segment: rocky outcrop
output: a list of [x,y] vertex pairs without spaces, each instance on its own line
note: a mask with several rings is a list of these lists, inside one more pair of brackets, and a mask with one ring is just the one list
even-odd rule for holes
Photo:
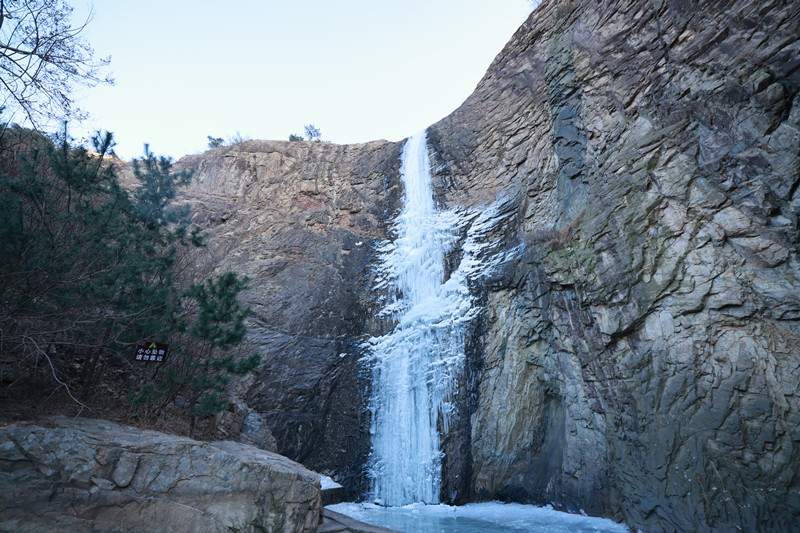
[[192,204],[195,220],[208,231],[208,247],[191,258],[199,270],[211,265],[217,273],[232,270],[250,277],[250,288],[244,299],[251,308],[250,338],[265,357],[259,374],[242,388],[248,406],[258,412],[276,441],[278,452],[322,473],[332,475],[345,486],[345,498],[352,498],[363,489],[363,467],[370,447],[365,393],[369,380],[360,361],[360,342],[371,328],[376,306],[371,294],[371,261],[375,244],[386,238],[386,228],[399,204],[398,166],[401,144],[381,141],[360,145],[343,146],[317,142],[250,141],[183,158],[177,166],[194,171],[194,180],[183,200]]
[[477,407],[472,416],[472,497],[556,503],[569,509],[612,515],[646,531],[790,531],[800,520],[800,356],[800,264],[797,259],[800,168],[800,10],[795,3],[628,1],[601,2],[544,2],[495,61],[478,89],[457,112],[432,127],[442,203],[482,205],[502,193],[517,197],[520,221],[512,238],[527,244],[525,254],[501,286],[490,289],[480,356],[483,364]]
[[319,476],[284,457],[234,442],[203,443],[189,439],[119,425],[107,421],[53,417],[42,425],[18,424],[0,428],[0,532],[81,531],[170,532],[179,531],[228,532],[303,532],[315,530],[321,513]]
[[[520,256],[479,291],[486,307],[470,341],[469,375],[464,377],[458,421],[443,442],[448,452],[446,498],[503,499],[541,503],[615,517],[645,531],[790,531],[800,520],[800,265],[798,258],[800,195],[800,9],[795,2],[652,0],[544,1],[501,52],[473,94],[456,112],[428,129],[437,200],[442,207],[485,206],[500,197],[512,200],[516,214],[506,236],[507,246],[523,244]],[[355,494],[369,447],[363,369],[357,363],[360,339],[377,331],[371,287],[371,246],[383,239],[399,201],[397,174],[400,145],[382,142],[353,146],[252,141],[182,160],[198,177],[188,195],[211,234],[207,255],[196,262],[244,272],[252,279],[248,303],[254,308],[253,337],[268,355],[261,374],[250,386],[245,400],[264,416],[281,452],[329,475]]]

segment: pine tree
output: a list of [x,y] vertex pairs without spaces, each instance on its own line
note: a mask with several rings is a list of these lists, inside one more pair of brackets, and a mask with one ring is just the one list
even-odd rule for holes
[[191,285],[185,294],[176,275],[181,252],[203,244],[200,230],[191,227],[189,208],[176,208],[173,203],[178,189],[191,181],[190,173],[173,171],[172,162],[145,149],[144,158],[134,162],[134,174],[140,185],[130,192],[120,186],[113,158],[113,136],[99,133],[93,142],[94,152],[72,147],[65,133],[54,144],[39,136],[24,137],[25,131],[17,128],[16,133],[27,140],[28,154],[17,158],[6,145],[13,137],[4,135],[0,149],[0,263],[0,333],[4,358],[13,360],[16,372],[39,384],[65,388],[77,403],[78,388],[86,397],[106,367],[132,359],[135,344],[150,339],[176,341],[167,379],[151,380],[138,393],[130,392],[131,401],[137,405],[168,402],[177,395],[192,396],[192,417],[225,409],[221,394],[232,375],[250,372],[261,359],[255,356],[238,360],[236,348],[244,339],[247,310],[238,305],[237,296],[247,282],[232,273]]
[[260,354],[238,357],[237,349],[245,338],[246,332],[245,320],[250,311],[242,306],[238,300],[239,294],[247,287],[247,278],[240,278],[235,272],[227,272],[215,278],[206,279],[201,283],[193,284],[185,294],[191,301],[191,306],[196,319],[188,331],[192,339],[185,347],[191,350],[191,356],[186,355],[168,374],[168,378],[178,385],[184,387],[192,417],[190,434],[193,432],[197,417],[212,415],[224,410],[228,403],[223,394],[233,376],[242,376],[254,370],[261,362]]

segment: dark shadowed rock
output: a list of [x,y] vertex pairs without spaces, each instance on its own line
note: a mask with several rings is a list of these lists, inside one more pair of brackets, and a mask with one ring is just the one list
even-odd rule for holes
[[275,440],[278,452],[337,479],[350,499],[363,488],[363,467],[369,446],[365,391],[369,381],[360,362],[362,341],[377,307],[371,293],[373,247],[386,237],[387,222],[399,207],[400,190],[398,179],[400,143],[377,142],[348,146],[314,142],[250,141],[183,158],[178,166],[195,171],[195,179],[183,199],[192,204],[197,222],[209,230],[208,248],[192,257],[198,269],[234,270],[251,278],[245,301],[254,310],[250,317],[250,337],[265,356],[261,369],[244,394],[248,406],[261,414]]

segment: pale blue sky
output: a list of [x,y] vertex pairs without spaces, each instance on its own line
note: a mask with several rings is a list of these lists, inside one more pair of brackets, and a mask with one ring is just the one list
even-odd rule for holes
[[[238,132],[252,139],[287,139],[290,133],[303,133],[303,125],[312,123],[321,129],[323,139],[337,143],[354,143],[378,139],[401,140],[452,112],[470,94],[492,61],[530,12],[528,0],[412,0],[389,2],[373,0],[304,1],[207,0],[94,0],[95,16],[85,34],[99,56],[111,55],[116,86],[82,90],[79,105],[93,115],[93,120],[72,126],[72,135],[79,138],[97,128],[114,131],[119,155],[126,158],[139,156],[146,141],[155,153],[176,157],[206,150],[207,136],[230,137]],[[76,0],[75,21],[85,14],[87,2]]]

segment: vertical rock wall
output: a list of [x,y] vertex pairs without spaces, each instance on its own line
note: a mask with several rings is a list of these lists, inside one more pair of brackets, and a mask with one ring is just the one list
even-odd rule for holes
[[332,475],[345,486],[346,498],[354,498],[364,487],[363,469],[369,449],[369,420],[365,394],[370,380],[364,374],[359,344],[370,329],[377,307],[371,292],[373,246],[385,238],[385,230],[399,206],[401,190],[398,181],[400,143],[379,142],[344,146],[318,142],[250,141],[184,158],[178,164],[195,172],[195,178],[184,199],[192,204],[197,222],[209,230],[208,247],[192,257],[198,269],[234,270],[251,278],[245,301],[252,309],[248,336],[265,358],[258,374],[239,386],[247,405],[261,415],[277,443],[277,451],[321,473]]
[[472,416],[472,497],[555,503],[568,509],[614,515],[646,531],[704,531],[713,530],[790,531],[800,522],[800,271],[798,237],[800,166],[800,6],[789,2],[631,1],[602,2],[545,2],[520,29],[462,108],[432,127],[443,203],[481,205],[503,192],[516,195],[521,218],[512,239],[526,243],[526,253],[501,285],[489,290],[478,406]]

